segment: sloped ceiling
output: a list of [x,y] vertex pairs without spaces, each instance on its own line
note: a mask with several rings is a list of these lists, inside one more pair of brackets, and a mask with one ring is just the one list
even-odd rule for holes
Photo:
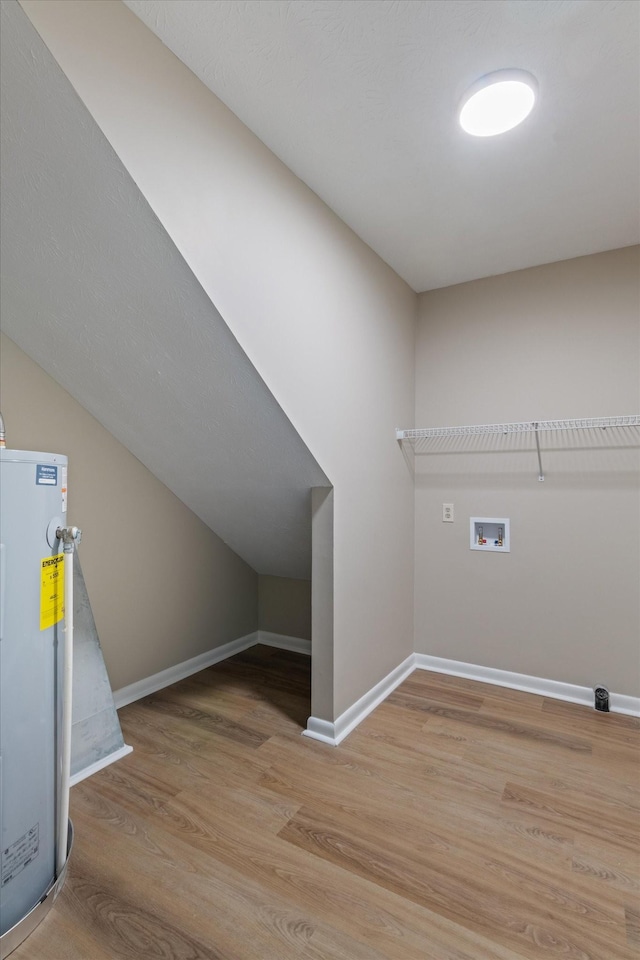
[[2,216],[1,247],[1,329],[72,395],[257,572],[304,578],[310,575],[310,487],[327,485],[327,478],[258,375],[17,3],[3,1],[1,15]]
[[[275,0],[247,3],[236,0],[124,0],[130,9],[299,177],[418,292],[424,290],[639,242],[640,8],[638,0],[304,0]],[[520,128],[493,139],[467,137],[457,126],[456,108],[467,86],[486,73],[511,66],[534,73],[541,89],[537,109]]]

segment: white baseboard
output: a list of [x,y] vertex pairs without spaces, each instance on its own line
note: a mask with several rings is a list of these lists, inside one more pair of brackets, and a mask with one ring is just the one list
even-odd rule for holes
[[304,736],[326,743],[333,746],[337,746],[335,723],[311,716],[307,720],[307,728],[302,732]]
[[333,722],[326,721],[315,717],[309,717],[306,730],[302,734],[313,739],[336,746],[378,706],[405,679],[415,670],[415,655],[412,654],[373,687]]
[[107,756],[71,776],[70,783],[71,787],[96,773],[112,763],[133,752],[133,747],[125,745]]
[[304,654],[311,655],[311,642],[310,640],[259,630],[257,643]]
[[636,697],[610,692],[610,709],[614,712],[633,716],[640,717],[640,697]]
[[146,678],[126,686],[114,692],[116,710],[190,676],[256,645],[261,644],[310,655],[311,651],[311,641],[264,631],[256,631],[252,633],[222,645],[188,660],[175,665]]
[[[524,691],[546,697],[594,707],[594,693],[593,688],[536,677],[478,665],[421,654],[415,654],[415,664],[417,668]],[[640,698],[610,692],[610,710],[614,712],[636,716],[640,716]]]
[[216,663],[226,659],[255,645],[258,641],[258,631],[222,645],[202,654],[168,668],[153,675],[114,691],[114,700],[117,709],[151,694],[178,681],[186,678]]
[[[582,704],[593,707],[594,696],[591,688],[423,654],[412,654],[399,665],[333,722],[310,716],[303,735],[336,746],[404,680],[417,668],[506,687],[560,700]],[[305,654],[311,654],[311,641],[264,631],[257,631],[113,692],[117,709],[146,696],[260,643]],[[610,711],[640,717],[640,697],[636,697],[610,692]],[[120,757],[113,755],[114,760]]]
[[[594,693],[592,688],[457,661],[420,654],[413,654],[346,711],[334,723],[310,716],[303,735],[328,744],[336,746],[404,680],[416,669],[422,669],[532,693],[545,697],[586,705],[594,708]],[[640,717],[640,698],[610,692],[610,708],[612,712]]]

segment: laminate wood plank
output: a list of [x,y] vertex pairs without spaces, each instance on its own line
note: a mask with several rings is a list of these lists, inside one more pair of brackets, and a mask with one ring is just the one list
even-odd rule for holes
[[255,726],[259,729],[268,729],[274,734],[281,733],[287,735],[299,736],[302,728],[306,727],[308,716],[302,716],[309,710],[300,712],[294,717],[291,711],[274,704],[263,703],[246,715],[246,723],[251,726]]
[[637,803],[638,735],[635,725],[613,715],[595,716],[579,707],[499,687],[423,671],[415,672],[336,749],[299,735],[310,711],[309,657],[258,646],[120,711],[123,729],[135,752],[73,788],[70,801],[76,837],[67,883],[45,923],[15,953],[15,960],[186,960],[219,956],[229,960],[538,960],[629,960],[638,956],[639,814]]
[[[576,853],[571,860],[571,870],[598,882],[598,886],[605,884],[615,887],[619,891],[632,895],[640,895],[640,876],[633,874],[632,869],[627,871],[595,857]],[[636,871],[640,865],[636,856],[635,861]]]
[[477,771],[465,780],[454,761],[397,763],[375,743],[366,751],[345,746],[338,751],[330,749],[321,753],[312,748],[305,752],[304,779],[299,777],[300,763],[297,745],[282,737],[275,737],[258,752],[275,760],[272,769],[265,774],[262,782],[274,782],[279,777],[284,778],[286,791],[308,803],[313,792],[328,804],[339,802],[346,809],[355,802],[363,816],[388,815],[385,810],[402,809],[404,826],[416,821],[416,827],[430,817],[434,809],[451,809],[452,803],[462,812],[467,804],[474,817],[486,812],[492,818],[500,803],[506,778],[498,779],[484,771]]
[[[236,900],[246,909],[248,871],[244,851],[248,843],[247,836],[251,837],[265,825],[256,821],[254,798],[242,798],[249,801],[250,807],[236,795],[235,809],[223,811],[218,807],[213,812],[218,824],[226,823],[225,827],[207,829],[204,813],[208,819],[213,811],[211,798],[204,799],[183,793],[183,800],[169,805],[170,810],[163,810],[164,798],[161,803],[154,803],[150,797],[146,805],[157,814],[161,811],[168,817],[168,829],[163,832],[165,850],[168,835],[172,843],[177,838],[199,850],[210,839],[213,843],[208,870],[214,869],[218,881],[226,857],[216,857],[223,850],[229,862],[242,868],[241,886],[242,896],[235,892]],[[366,952],[348,936],[333,936],[333,948],[316,952],[311,943],[295,945],[296,951],[305,950],[305,956],[321,958],[330,957],[375,958],[379,954],[370,948]],[[264,934],[259,940],[255,953],[240,951],[237,956],[243,958],[250,956],[282,958],[289,955],[281,943],[272,951],[266,947]],[[285,934],[291,929],[307,929],[314,933],[314,942],[323,942],[326,935],[307,919],[296,918],[295,923],[283,925]],[[126,822],[137,819],[135,815],[140,813],[139,790],[128,791],[125,804],[129,811],[136,811],[133,816],[128,812],[120,820]],[[104,804],[112,810],[116,805],[111,798],[117,795],[106,782],[101,785],[105,797]],[[272,883],[261,903],[261,912],[273,912],[267,906],[273,899]],[[228,815],[235,818],[229,833],[228,821],[223,819]],[[270,880],[274,867],[272,863],[266,875]],[[174,864],[186,858],[175,854]],[[113,856],[113,844],[110,845],[108,857]],[[283,856],[277,856],[276,863],[282,864]],[[220,891],[217,892],[217,906],[220,906]],[[338,949],[341,939],[345,941],[344,948]],[[127,872],[130,878],[132,871],[130,867]],[[184,877],[180,883],[185,887]],[[231,881],[227,875],[227,885]],[[191,850],[192,857],[197,855]],[[291,955],[298,956],[298,951]]]
[[[371,920],[376,916],[380,925],[380,909],[370,892],[360,893],[358,879],[350,876],[348,887],[351,896],[344,902],[345,889],[331,897],[337,878],[326,877],[324,883],[310,880],[302,858],[291,857],[291,850],[283,849],[262,834],[256,843],[253,839],[255,831],[242,815],[235,823],[208,827],[209,807],[203,799],[185,795],[174,802],[175,807],[168,831],[163,832],[163,852],[166,860],[167,843],[183,842],[193,848],[186,860],[201,857],[204,848],[211,861],[202,868],[204,874],[213,869],[217,878],[221,872],[230,868],[240,869],[245,885],[248,880],[266,882],[272,893],[279,884],[290,898],[297,899],[301,890],[307,890],[307,903],[317,909],[319,904],[329,899],[328,916],[336,923],[336,913],[342,908],[341,922],[351,928],[359,927],[359,937],[370,944],[366,958],[376,955],[372,951],[373,945],[388,938],[391,931],[392,951],[389,956],[396,956],[397,938],[402,937],[402,957],[420,959],[431,956],[418,923],[415,936],[403,916],[407,905],[402,903],[399,919],[393,905],[386,904],[384,930],[376,929]],[[358,913],[364,909],[368,915],[358,924]],[[125,822],[137,818],[127,813],[119,819]],[[252,953],[248,947],[247,957],[262,957],[262,953]],[[136,810],[136,803],[129,798],[126,805]],[[465,940],[456,932],[454,942],[460,943]],[[185,857],[175,852],[175,860],[185,861]],[[438,952],[432,955],[438,958],[447,954]],[[433,934],[436,945],[442,938]],[[117,805],[112,801],[107,801],[113,809]],[[418,941],[409,948],[416,935]],[[432,924],[437,932],[440,924]],[[313,874],[319,874],[316,865]],[[327,951],[327,957],[335,955]]]
[[414,672],[410,679],[423,683],[428,686],[434,686],[442,692],[466,692],[474,696],[481,696],[506,703],[516,704],[519,709],[533,709],[540,713],[542,706],[543,698],[535,694],[481,681],[454,676],[421,669]]
[[[283,839],[326,859],[383,887],[486,935],[487,929],[500,932],[501,941],[511,945],[526,957],[539,957],[539,944],[553,945],[550,955],[597,959],[602,954],[594,952],[592,938],[569,927],[566,916],[551,920],[548,911],[536,901],[519,902],[514,895],[514,886],[508,882],[501,883],[497,897],[480,878],[453,871],[451,861],[437,869],[426,860],[419,863],[390,846],[388,840],[376,843],[367,838],[363,841],[351,831],[346,833],[322,813],[303,808],[279,834]],[[614,918],[607,918],[607,929],[598,938],[598,951],[611,942],[623,958],[628,954],[620,940],[620,924],[616,927]],[[592,937],[595,930],[602,930],[603,911],[593,910]],[[586,913],[584,906],[581,910],[581,921]]]
[[120,712],[121,727],[134,742],[137,737],[151,739],[171,749],[183,750],[185,757],[199,756],[225,769],[232,765],[237,776],[265,766],[253,744],[248,748],[235,738],[224,736],[215,724],[210,727],[197,726],[191,722],[176,715],[172,719],[170,723],[166,723],[162,713],[147,704],[147,700],[142,700]]
[[230,689],[229,685],[222,686],[219,681],[213,684],[209,678],[204,682],[198,674],[179,685],[181,693],[193,695],[193,703],[202,705],[203,709],[210,709],[214,703],[216,711],[237,719],[258,708],[268,709],[273,708],[284,713],[296,721],[299,726],[305,726],[309,713],[308,695],[303,695],[308,682],[302,681],[292,690],[290,682],[274,691],[270,683],[258,685],[253,678],[236,685],[234,689]]
[[[562,717],[564,723],[570,726],[578,726],[589,730],[590,735],[601,734],[607,738],[613,738],[619,735],[638,734],[640,730],[640,717],[616,713],[603,713],[582,704],[574,704],[552,698],[544,698],[542,704],[542,716]],[[635,742],[635,737],[631,736],[626,742]]]
[[[366,719],[367,731],[377,731],[383,735],[394,736],[403,740],[409,740],[418,735],[425,723],[425,717],[416,712],[410,712],[403,708],[385,700]],[[355,733],[361,733],[361,727],[357,727]]]
[[427,700],[438,702],[451,706],[457,706],[471,710],[477,710],[481,708],[485,700],[484,694],[477,692],[458,690],[451,686],[445,689],[434,679],[427,680],[418,673],[414,673],[402,683],[402,693],[417,696]]
[[614,776],[620,775],[621,780],[627,784],[629,790],[636,792],[640,787],[638,761],[638,752],[636,742],[628,745],[621,745],[613,741],[609,743],[605,741],[592,740],[592,754],[601,767],[603,776],[607,776],[607,770],[611,770]]
[[561,793],[568,798],[575,795],[577,800],[587,795],[597,801],[618,805],[630,812],[640,812],[640,791],[635,790],[625,777],[625,767],[615,770],[606,766],[593,756],[573,756],[569,762],[557,764],[551,763],[548,751],[541,749],[530,749],[525,753],[510,743],[494,744],[476,745],[464,753],[464,761],[471,769],[494,770],[505,778],[522,785]]
[[[536,728],[528,735],[531,728],[528,723],[522,733],[510,730],[510,725],[503,726],[494,716],[483,717],[480,710],[476,715],[489,722],[473,724],[469,715],[464,719],[432,715],[425,720],[423,732],[432,736],[450,740],[459,746],[462,758],[470,761],[484,749],[496,750],[504,755],[511,754],[512,772],[541,765],[541,769],[557,768],[562,769],[584,768],[584,761],[592,759],[595,749],[593,743],[586,738],[581,738],[578,751],[570,747],[573,737],[568,737],[569,747],[562,744],[560,729],[550,738],[536,735]],[[626,763],[627,770],[632,760],[629,756]]]
[[[266,647],[254,647],[252,649],[220,663],[214,668],[208,668],[207,683],[217,685],[223,684],[231,691],[250,690],[255,696],[268,688],[272,695],[287,694],[308,695],[310,680],[310,658],[296,654],[292,657],[302,657],[301,661],[288,660],[285,668],[284,659],[279,662],[276,655],[271,656]],[[215,669],[215,677],[211,672]],[[224,682],[228,677],[229,683]]]
[[[542,706],[540,702],[541,698],[537,696],[534,700],[530,700],[517,706],[517,717],[519,721],[541,726],[554,727],[551,721],[546,722],[542,715]],[[485,696],[479,712],[493,714],[500,716],[513,718],[516,713],[514,701],[503,698]]]
[[[168,767],[158,758],[138,757],[136,765],[136,779],[139,772],[155,778],[164,772],[165,778],[173,788],[178,788],[180,793],[203,798],[207,804],[211,818],[230,818],[240,814],[258,830],[277,832],[296,812],[301,804],[290,797],[277,796],[271,791],[262,789],[259,784],[251,782],[234,784],[230,776],[206,778],[200,775],[194,776],[191,771],[187,771],[182,767]],[[113,789],[109,792],[113,797]]]
[[[201,773],[211,781],[227,788],[240,787],[258,782],[259,777],[269,765],[267,760],[260,756],[257,750],[240,746],[232,741],[210,733],[205,741],[197,740],[197,749],[182,754],[174,749],[171,739],[165,737],[166,732],[165,727],[157,728],[157,740],[149,731],[149,727],[145,726],[141,735],[138,731],[136,743],[137,749],[141,761],[143,755],[160,759],[166,757],[168,764],[189,764],[195,774]],[[133,728],[128,721],[122,725],[127,737],[133,741],[132,731],[141,729],[137,723]],[[138,760],[131,755],[131,763],[124,762],[118,765],[122,771],[135,767]],[[177,719],[172,726],[180,726],[184,723]],[[144,770],[144,764],[140,762],[140,768]],[[109,776],[108,767],[105,776]],[[96,786],[102,781],[96,780]]]
[[187,679],[155,693],[150,696],[196,707],[206,712],[211,712],[224,715],[225,719],[240,722],[258,703],[263,702],[263,698],[257,695],[252,696],[244,692],[237,692],[233,693],[198,682],[197,677]]
[[360,739],[353,739],[347,742],[341,752],[343,758],[355,766],[357,758],[366,758],[370,775],[377,775],[391,780],[404,782],[418,780],[416,787],[422,786],[426,780],[430,787],[435,779],[445,782],[448,789],[465,791],[469,788],[480,793],[488,793],[492,796],[500,794],[507,776],[496,776],[495,771],[483,768],[479,765],[462,764],[459,757],[444,750],[438,755],[416,749],[423,737],[418,738],[413,750],[403,749],[395,745],[390,745],[379,739],[364,736]]
[[[368,803],[366,794],[351,787],[341,795],[336,791],[335,778],[328,789],[322,789],[327,779],[321,774],[312,775],[309,763],[305,764],[304,787],[296,783],[292,764],[284,775],[282,762],[264,775],[263,783],[287,795],[294,793],[307,804],[321,803],[324,814],[340,820],[342,830],[356,834],[363,831],[363,823],[380,836],[389,836],[389,822],[394,818],[394,809],[402,809],[402,822],[394,825],[393,836],[397,849],[402,848],[404,856],[422,854],[445,869],[447,863],[439,861],[442,855],[453,861],[456,856],[462,856],[461,877],[470,869],[486,874],[486,849],[490,847],[494,858],[499,856],[505,872],[520,877],[520,886],[534,886],[544,877],[544,889],[553,890],[558,897],[553,871],[549,870],[549,864],[568,866],[572,847],[567,841],[542,830],[533,823],[524,825],[483,815],[473,803],[466,805],[454,796],[442,804],[426,791],[424,811],[428,818],[426,822],[414,808],[404,803],[402,794],[390,795],[382,808],[382,793],[376,792],[376,805]],[[594,896],[588,884],[572,882],[567,877],[565,898],[568,903],[573,898],[580,904],[579,909],[596,916],[603,902],[602,895]],[[608,907],[615,909],[616,897],[605,897]],[[527,866],[535,863],[535,872],[526,880]],[[531,841],[537,845],[537,857],[527,842]],[[346,768],[343,780],[354,774]],[[437,832],[429,829],[432,822],[437,823]],[[468,829],[460,832],[460,822],[464,822]],[[359,801],[344,799],[355,794]]]
[[391,702],[418,712],[471,725],[476,729],[483,729],[504,734],[521,739],[539,741],[550,747],[557,747],[568,751],[591,752],[591,744],[587,738],[569,735],[565,733],[553,732],[536,725],[520,723],[518,720],[484,714],[480,711],[473,712],[455,708],[450,708],[414,695],[404,693],[400,687],[388,697]]
[[444,760],[451,763],[456,757],[462,757],[467,748],[465,743],[453,741],[449,738],[435,735],[423,724],[409,734],[387,729],[382,725],[370,718],[349,736],[347,743],[350,749],[367,752],[371,749],[370,743],[377,743],[387,748],[396,758],[395,762],[413,764],[417,762],[428,763],[435,760]]
[[119,710],[119,720],[124,735],[124,739],[131,738],[135,740],[139,737],[151,736],[155,740],[161,740],[165,748],[181,752],[187,757],[198,755],[202,751],[206,754],[207,747],[211,744],[213,739],[209,733],[204,731],[195,731],[192,725],[181,725],[175,722],[168,724],[159,724],[157,711],[146,708],[144,699]]
[[640,947],[640,906],[637,904],[627,906],[625,910],[626,916],[626,920],[627,938],[629,946],[634,947]]
[[[150,843],[146,821],[129,814],[113,801],[103,800],[99,805],[99,813],[105,829],[105,851],[114,849],[108,826],[117,822],[124,835],[122,840],[127,844],[132,839],[143,846],[146,852],[160,858],[162,865],[175,868],[177,864],[207,881],[222,882],[225,886],[222,902],[235,883],[233,867],[240,865],[240,904],[244,903],[246,884],[257,884],[271,903],[279,895],[288,903],[298,903],[338,929],[356,936],[363,949],[363,957],[370,960],[382,950],[385,958],[401,957],[405,960],[457,960],[464,957],[490,957],[494,960],[519,960],[520,955],[465,930],[437,915],[431,915],[411,902],[391,896],[352,874],[345,885],[328,865],[314,860],[311,870],[305,857],[296,849],[274,846],[275,839],[262,838],[260,843],[251,846],[251,856],[245,858],[245,849],[241,835],[229,845],[214,848],[221,856],[213,860],[189,837],[185,840],[166,832],[162,833],[162,849]],[[245,960],[263,960],[263,942],[259,937],[255,944],[246,943],[241,957]],[[342,952],[333,952],[333,942],[325,948],[325,957],[342,956]],[[145,875],[153,875],[154,867],[144,864]],[[87,795],[90,815],[95,815],[94,805]],[[228,909],[233,913],[237,906],[232,899]],[[73,813],[78,817],[77,802]],[[240,917],[239,930],[244,928]]]
[[507,783],[501,800],[506,807],[523,806],[540,818],[562,825],[573,827],[584,835],[597,837],[630,851],[640,849],[640,837],[637,831],[638,821],[636,817],[622,815],[619,808],[612,805],[597,804],[592,800],[586,800],[581,803],[528,787],[524,787],[513,783]]
[[[64,895],[57,898],[54,909],[44,919],[27,940],[10,955],[11,960],[113,960],[113,955],[101,938],[97,940],[92,923],[84,923],[80,921],[80,912],[76,907],[69,875],[69,881],[65,884]],[[0,954],[3,960],[5,955]]]
[[[608,839],[591,836],[583,836],[579,834],[575,843],[573,855],[578,860],[588,862],[592,860],[603,865],[606,870],[620,871],[627,876],[631,884],[640,883],[640,855],[637,850],[628,850],[618,844],[611,843]],[[636,832],[640,833],[640,823]]]
[[106,944],[113,960],[128,960],[135,956],[149,956],[168,957],[172,960],[237,960],[237,954],[202,942],[199,938],[187,932],[184,923],[176,923],[157,910],[150,910],[147,905],[147,897],[141,894],[145,887],[141,886],[139,895],[132,897],[114,877],[107,878],[98,865],[98,856],[79,853],[69,883],[79,922],[91,927],[101,942]]
[[[207,825],[207,810],[205,802],[200,798],[183,795],[170,803],[179,813],[180,819],[189,822],[194,828],[186,832],[187,842],[196,844],[195,836],[199,834],[198,847],[202,841],[202,830],[207,833],[204,843],[209,845],[213,856],[229,865],[241,866],[245,873],[269,882],[270,886],[294,865],[298,872],[308,873],[308,858],[296,849],[297,859],[292,857],[292,844],[281,840],[282,832],[276,837],[271,838],[262,833],[257,841],[250,828],[234,826],[233,834],[227,834],[219,823],[212,831]],[[382,889],[377,884],[366,882],[366,893],[360,908],[364,905],[369,912],[374,911],[378,902],[389,912],[396,911],[398,900],[402,905],[402,915],[408,898],[389,896],[393,891]],[[338,884],[340,891],[357,890],[361,885],[356,882],[369,879],[350,872],[346,874],[327,865],[328,886]],[[417,947],[417,953],[407,947],[410,930],[404,921],[402,927],[405,950],[401,957],[430,957],[429,939],[422,930]],[[372,940],[371,933],[359,926],[359,937],[366,938],[371,950],[374,945],[382,950],[380,931]],[[467,936],[464,930],[458,926],[454,943],[477,942],[477,931],[470,931],[471,936]],[[434,921],[438,914],[430,911],[429,934],[435,936],[442,926]],[[349,913],[349,924],[355,925],[353,897]],[[394,942],[393,951],[387,954],[390,960],[396,957],[397,946]],[[319,870],[317,858],[313,857],[315,875]],[[436,950],[433,955],[434,960],[442,955]]]
[[[109,845],[103,844],[92,858],[100,887],[112,888],[114,878],[126,864],[126,888],[119,888],[120,899],[131,901],[139,890],[145,890],[145,903],[153,903],[153,914],[162,916],[164,924],[171,929],[187,916],[198,931],[198,944],[205,944],[212,956],[232,957],[241,960],[248,957],[269,960],[296,960],[301,955],[317,960],[352,956],[354,960],[387,960],[376,950],[366,949],[352,936],[332,927],[327,933],[325,922],[309,911],[282,897],[271,887],[259,883],[242,868],[238,870],[221,859],[206,856],[190,841],[185,842],[172,834],[164,834],[162,855],[146,846],[137,850],[135,860],[131,858],[132,838],[123,834],[112,838]],[[123,951],[126,956],[138,956],[138,944],[128,944]],[[148,921],[144,911],[140,920],[140,929],[146,932]],[[171,958],[183,955],[172,947]]]
[[[348,770],[365,778],[403,785],[410,789],[420,789],[425,780],[436,777],[443,766],[448,766],[452,774],[462,783],[462,778],[458,776],[459,758],[443,749],[439,755],[418,749],[423,737],[419,729],[414,735],[413,760],[400,748],[396,750],[382,739],[367,736],[368,719],[363,723],[362,737],[347,738],[338,749],[304,738],[301,744],[297,736],[279,734],[272,737],[257,752],[260,757],[266,759],[303,756],[309,760],[325,767]],[[478,769],[475,773],[475,784],[480,791],[499,792],[506,777],[496,779],[492,772]]]
[[[470,795],[466,805],[463,800],[464,792],[459,790],[451,792],[443,798],[436,795],[425,782],[422,792],[422,803],[416,806],[413,795],[407,803],[401,793],[376,790],[375,804],[368,801],[370,791],[347,784],[342,792],[337,787],[335,778],[328,778],[323,770],[305,764],[305,776],[302,782],[296,779],[297,769],[293,762],[285,767],[282,760],[263,777],[263,784],[286,795],[294,795],[306,804],[323,803],[323,809],[340,815],[344,824],[356,826],[365,821],[385,836],[388,831],[388,825],[395,809],[402,809],[402,815],[393,832],[396,839],[404,838],[411,849],[425,852],[432,857],[439,849],[448,853],[462,847],[468,860],[487,846],[503,855],[516,854],[526,861],[537,864],[536,870],[544,869],[550,861],[568,866],[573,848],[573,840],[554,831],[542,829],[534,820],[495,817],[495,793],[493,808],[483,811],[476,794]],[[479,847],[464,839],[469,835],[481,838]],[[460,830],[461,821],[468,828],[463,834]],[[352,776],[354,771],[347,771],[347,776]]]
[[269,736],[256,729],[251,729],[240,723],[212,710],[203,710],[189,705],[183,701],[172,699],[172,695],[169,693],[164,696],[157,694],[145,699],[147,708],[155,710],[165,717],[175,717],[189,722],[197,728],[214,732],[219,735],[247,746],[258,748]]
[[[308,806],[321,805],[326,815],[340,820],[344,829],[362,830],[362,825],[381,836],[387,836],[393,823],[392,835],[396,844],[403,847],[407,854],[415,853],[435,861],[440,854],[444,857],[463,856],[463,874],[477,860],[481,860],[488,846],[494,855],[506,858],[507,862],[531,864],[537,870],[546,870],[549,864],[568,866],[573,848],[572,843],[542,830],[535,822],[521,823],[505,818],[501,820],[471,804],[465,805],[449,798],[444,800],[425,795],[422,808],[404,803],[402,796],[391,794],[386,800],[378,793],[375,803],[367,802],[367,795],[361,793],[354,800],[353,789],[348,787],[340,793],[334,783],[329,791],[322,790],[321,783],[305,769],[305,780],[309,787],[303,794],[295,779],[295,772],[290,769],[285,774],[282,765],[265,773],[262,783],[265,787],[284,796],[294,795]],[[465,831],[460,830],[460,822],[465,823]]]
[[[121,764],[122,770],[134,770],[149,768],[149,762],[155,761],[163,779],[167,784],[173,784],[178,793],[184,782],[200,783],[203,789],[208,789],[218,774],[221,765],[215,756],[210,756],[202,748],[202,741],[198,741],[198,749],[188,752],[179,749],[173,740],[167,738],[165,731],[155,729],[152,724],[131,723],[129,719],[122,726],[125,739],[136,741],[136,757],[127,764]],[[252,779],[249,771],[242,769],[239,774],[222,764],[222,769],[235,779],[238,785],[251,780],[255,781],[264,768],[260,765]],[[104,777],[110,777],[107,772]],[[229,783],[227,778],[225,785]]]

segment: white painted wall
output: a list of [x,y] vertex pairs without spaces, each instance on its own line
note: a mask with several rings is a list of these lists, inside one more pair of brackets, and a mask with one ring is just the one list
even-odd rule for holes
[[[399,0],[269,0],[248,3],[235,0],[125,0],[127,6],[281,159],[418,292],[640,242],[639,200],[640,114],[640,6],[636,0]],[[537,77],[540,102],[526,122],[503,138],[478,138],[465,135],[456,122],[456,110],[466,89],[482,75],[504,66],[521,66]]]
[[69,521],[83,528],[83,539],[79,551],[86,586],[112,688],[116,690],[254,632],[258,626],[258,575],[76,401],[8,337],[0,335],[0,403],[7,430],[7,445],[14,449],[58,452],[69,456]]
[[268,632],[311,641],[311,580],[285,578],[261,575],[258,582],[258,609],[259,629]]
[[[601,682],[616,692],[636,697],[640,692],[640,469],[639,430],[603,434],[543,435],[545,482],[540,484],[533,434],[522,443],[502,439],[438,444],[433,456],[416,456],[416,650],[421,653],[586,686]],[[640,248],[633,247],[481,280],[421,295],[416,354],[416,427],[639,414],[640,410]],[[483,554],[469,549],[469,516],[510,517],[512,552]],[[442,523],[442,503],[455,503],[455,523]]]
[[0,304],[3,329],[258,573],[307,578],[311,573],[310,487],[327,483],[326,478],[136,186],[19,5],[12,0],[0,7],[0,114],[2,129],[2,196],[0,242]]
[[413,494],[411,474],[394,440],[393,428],[411,420],[413,405],[413,357],[416,298],[412,291],[194,77],[122,3],[99,0],[82,4],[61,0],[26,0],[21,4],[202,285],[334,486],[334,673],[333,712],[336,717],[407,656],[413,647]]

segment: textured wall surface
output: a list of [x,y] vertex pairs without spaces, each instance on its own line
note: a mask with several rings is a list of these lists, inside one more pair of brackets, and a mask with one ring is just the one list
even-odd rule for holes
[[258,629],[258,576],[60,386],[3,334],[0,338],[0,405],[6,421],[8,446],[14,449],[60,452],[69,457],[69,522],[82,527],[81,561],[84,578],[112,688],[118,689]]
[[17,3],[2,3],[1,57],[2,177],[1,283],[2,329],[61,384],[210,527],[257,571],[286,576],[310,576],[310,487],[328,481],[256,371]]
[[266,576],[259,576],[259,629],[288,636],[311,640],[311,582],[307,580],[298,580]]
[[[436,442],[431,453],[416,456],[416,650],[423,653],[586,686],[602,682],[617,693],[640,695],[640,555],[640,428],[541,435],[545,481],[539,482],[534,435]],[[572,260],[432,292],[421,296],[417,344],[416,425],[422,427],[639,414],[640,410],[640,247]],[[511,522],[511,553],[481,553],[469,549],[469,517],[509,517]],[[455,522],[442,523],[442,502],[455,503]]]
[[260,142],[123,4],[95,1],[85,4],[51,1],[23,6],[158,217],[235,336],[334,487],[334,708],[337,716],[407,657],[413,646],[413,479],[394,440],[394,427],[411,418],[413,406],[413,352],[417,301],[413,291]]

